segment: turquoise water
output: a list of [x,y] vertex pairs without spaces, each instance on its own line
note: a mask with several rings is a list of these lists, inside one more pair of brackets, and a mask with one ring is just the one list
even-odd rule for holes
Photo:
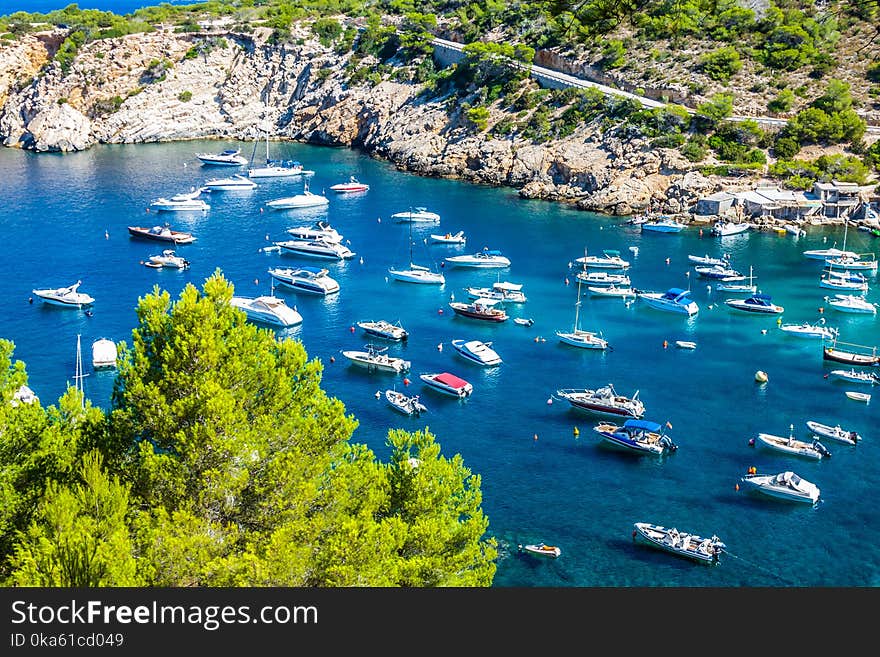
[[[827,290],[817,287],[821,263],[804,258],[801,251],[842,242],[842,229],[811,228],[806,237],[752,232],[720,240],[691,227],[678,234],[643,234],[619,218],[597,216],[552,203],[521,200],[514,190],[412,176],[351,150],[276,144],[272,156],[297,159],[313,171],[312,192],[355,176],[372,188],[359,196],[330,195],[330,207],[315,214],[261,210],[266,201],[302,191],[299,179],[264,180],[251,192],[214,193],[209,214],[184,217],[146,212],[150,199],[187,190],[231,170],[201,167],[193,153],[238,146],[249,156],[254,145],[229,142],[188,142],[172,144],[105,146],[66,156],[0,149],[1,297],[6,305],[0,335],[12,340],[44,405],[54,404],[74,375],[76,336],[81,333],[87,364],[92,340],[102,337],[129,341],[138,299],[158,284],[175,298],[186,283],[200,284],[218,267],[242,295],[269,293],[268,267],[319,263],[258,250],[269,242],[286,238],[285,228],[325,218],[346,237],[357,257],[344,263],[325,263],[342,290],[328,300],[275,290],[303,314],[304,324],[285,333],[302,340],[309,354],[325,362],[323,388],[341,400],[360,423],[353,437],[386,458],[385,436],[389,427],[430,428],[447,454],[461,453],[468,467],[482,476],[483,507],[502,546],[496,587],[876,586],[880,581],[880,540],[874,496],[880,482],[880,438],[876,429],[878,400],[866,405],[845,398],[850,385],[823,378],[834,366],[823,363],[819,342],[791,337],[776,329],[777,318],[746,315],[723,306],[724,293],[707,291],[708,282],[691,274],[687,254],[731,254],[733,265],[746,273],[752,264],[758,286],[786,309],[783,322],[815,321]],[[445,268],[445,286],[419,286],[385,279],[387,267],[407,261],[407,225],[390,221],[390,214],[421,205],[442,215],[441,225],[414,224],[414,235],[465,230],[467,247],[419,243],[414,254],[419,263],[486,248],[501,250],[513,262],[500,278],[521,283],[529,301],[508,307],[510,315],[534,318],[531,328],[508,321],[495,326],[455,316],[447,303],[466,297],[465,287],[492,285],[499,272]],[[583,296],[580,327],[602,331],[613,348],[599,352],[560,345],[553,332],[573,326],[577,291],[569,264],[587,250],[618,249],[630,262],[634,287],[658,290],[690,284],[701,313],[691,319],[614,299]],[[637,457],[598,446],[592,428],[597,421],[549,398],[557,388],[595,388],[609,383],[628,396],[638,390],[649,419],[670,423],[678,451],[664,458]],[[826,442],[834,457],[817,463],[765,452],[747,444],[759,431],[787,435],[790,423],[804,439],[809,418],[859,431],[865,439],[856,447]],[[360,319],[400,320],[411,334],[406,344],[390,344],[389,353],[413,361],[408,388],[400,375],[368,373],[346,362],[340,351],[360,348],[369,340],[352,326]],[[730,551],[711,569],[633,544],[630,531],[638,520],[723,538]],[[823,502],[816,509],[751,497],[734,487],[752,464],[762,473],[791,469],[821,487]],[[149,269],[139,264],[163,245],[128,238],[127,225],[154,225],[168,218],[174,228],[194,231],[198,241],[177,250],[193,264],[187,271]],[[92,314],[28,303],[32,288],[66,286],[78,280],[96,300]],[[824,315],[848,343],[880,344],[876,318],[825,310]],[[462,402],[424,389],[417,374],[445,369],[473,383],[474,395]],[[449,342],[457,337],[491,341],[505,363],[485,370],[456,355]],[[420,418],[402,417],[374,395],[392,385],[420,395],[430,411]],[[85,391],[94,404],[108,407],[114,374],[87,370]],[[548,561],[516,553],[516,544],[541,541],[561,546],[562,557]],[[868,252],[879,246],[867,233],[849,232],[847,248]],[[673,348],[679,338],[698,342],[694,351]],[[768,373],[767,385],[754,382],[757,369]]]

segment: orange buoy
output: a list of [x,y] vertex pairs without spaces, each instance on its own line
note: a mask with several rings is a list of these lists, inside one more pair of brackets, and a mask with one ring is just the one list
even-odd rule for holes
[[736,484],[735,486],[735,490],[739,491],[740,489],[739,484]]
[[663,342],[663,347],[664,349],[668,348],[668,342],[669,341],[665,340]]
[[819,306],[818,311],[820,314],[824,313],[824,307],[820,307]]
[[410,384],[410,380],[408,378],[404,378],[403,380],[403,384],[406,386],[408,386]]
[[351,333],[353,333],[355,332],[355,328],[354,326],[350,326],[350,329],[349,329]]
[[699,230],[699,236],[702,237],[703,235],[703,230],[701,227]]
[[442,308],[440,309],[438,309],[438,314],[442,315],[444,312]]

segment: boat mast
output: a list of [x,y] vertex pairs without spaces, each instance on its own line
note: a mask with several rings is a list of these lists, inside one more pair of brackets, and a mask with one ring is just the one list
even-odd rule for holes
[[77,333],[77,341],[76,360],[74,380],[75,382],[75,387],[81,394],[81,408],[85,409],[85,399],[83,381],[84,376],[86,376],[83,372],[81,348],[81,335]]

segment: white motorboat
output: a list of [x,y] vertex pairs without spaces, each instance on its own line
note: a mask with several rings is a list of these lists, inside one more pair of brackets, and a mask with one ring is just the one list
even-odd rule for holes
[[287,233],[296,239],[303,240],[320,240],[332,243],[341,243],[344,236],[334,229],[330,224],[323,220],[319,220],[310,226],[305,226],[295,227],[287,229]]
[[358,181],[354,176],[350,176],[349,182],[339,183],[330,186],[331,190],[338,193],[365,192],[369,190],[369,185]]
[[843,250],[832,247],[833,248],[809,250],[803,252],[803,255],[808,258],[813,259],[826,261],[829,259],[840,257],[850,257],[857,258],[858,254],[851,251]]
[[850,294],[836,294],[833,298],[825,297],[826,303],[836,310],[843,312],[859,314],[876,314],[877,310],[876,304],[868,301],[864,297]]
[[250,191],[257,187],[256,183],[239,174],[225,178],[216,178],[208,180],[202,185],[202,190],[209,191]]
[[337,260],[349,259],[357,255],[346,246],[340,243],[334,243],[318,239],[316,240],[291,240],[276,242],[275,245],[279,246],[283,252],[308,257],[324,259]]
[[467,381],[448,372],[442,372],[440,373],[424,373],[419,375],[421,380],[432,389],[447,395],[459,398],[464,398],[470,396],[473,391],[473,385]]
[[862,402],[869,403],[871,399],[871,395],[866,393],[855,391],[846,391],[845,393],[848,398],[853,400]]
[[718,564],[721,555],[728,547],[715,535],[709,538],[704,538],[698,535],[654,524],[642,522],[636,522],[632,533],[633,539],[649,546],[708,565]]
[[591,256],[585,255],[576,259],[575,262],[587,268],[612,269],[626,269],[630,267],[630,263],[622,258],[618,250],[607,249],[597,256]]
[[569,402],[570,406],[578,410],[601,416],[641,418],[646,411],[643,402],[638,398],[639,390],[630,397],[619,395],[611,383],[598,389],[558,389],[554,395],[559,399]]
[[756,293],[744,299],[728,299],[724,302],[728,307],[745,312],[757,314],[780,314],[784,312],[784,307],[776,304],[772,303],[770,295],[760,293]]
[[701,256],[693,255],[688,255],[689,261],[697,265],[712,266],[726,267],[730,266],[729,260],[729,256],[725,255],[721,258],[712,257],[708,255]]
[[825,326],[824,318],[821,318],[817,324],[811,324],[807,321],[800,324],[780,324],[779,329],[789,335],[797,337],[806,338],[834,339],[838,337],[839,332],[837,328],[829,327]]
[[449,232],[442,235],[436,234],[431,234],[430,237],[433,243],[453,244],[464,245],[466,242],[466,238],[464,231],[460,231],[453,233]]
[[385,399],[389,406],[401,413],[405,415],[418,417],[429,409],[421,402],[419,395],[408,396],[401,392],[391,389],[386,389],[384,395]]
[[99,338],[92,343],[92,364],[94,369],[111,369],[116,367],[118,352],[117,345],[113,340],[106,338]]
[[577,280],[589,286],[596,287],[610,287],[614,286],[625,287],[631,286],[631,278],[625,274],[613,274],[606,271],[594,271],[592,272],[585,270],[576,273]]
[[659,455],[676,451],[677,447],[670,437],[665,434],[663,426],[653,421],[637,419],[627,419],[621,426],[606,421],[597,425],[592,429],[601,436],[604,443],[613,447],[640,454]]
[[526,296],[522,291],[522,285],[504,281],[494,282],[491,288],[485,287],[470,287],[466,289],[471,300],[480,298],[512,303],[524,303],[528,300]]
[[820,497],[820,489],[814,484],[808,481],[791,471],[786,471],[775,474],[762,474],[752,473],[744,475],[740,480],[745,489],[754,492],[760,493],[767,496],[788,501],[805,502],[814,505],[818,504]]
[[852,383],[871,385],[876,385],[880,384],[880,377],[872,372],[857,370],[852,368],[848,370],[840,369],[831,370],[826,376]]
[[758,433],[757,438],[750,440],[750,444],[754,445],[758,444],[768,449],[789,455],[817,460],[831,457],[831,453],[817,440],[807,442],[794,438],[793,425],[791,425],[789,438],[767,433]]
[[561,555],[561,548],[557,546],[549,545],[542,542],[535,544],[522,544],[518,545],[518,550],[530,554],[542,557],[557,558]]
[[503,363],[502,359],[492,347],[492,343],[473,340],[456,339],[451,341],[451,343],[458,354],[467,360],[482,366],[494,366]]
[[408,333],[404,327],[399,323],[392,323],[386,320],[365,320],[357,322],[357,326],[368,334],[384,339],[397,341],[406,340],[408,337]]
[[162,197],[154,200],[150,203],[150,207],[155,210],[165,212],[184,211],[198,211],[205,212],[210,210],[210,205],[198,197],[202,192],[201,188],[190,192],[177,194],[169,198]]
[[468,255],[454,256],[445,258],[445,262],[452,266],[478,268],[502,268],[510,266],[511,262],[507,257],[503,256],[499,250],[495,250],[483,249],[485,250]]
[[240,150],[236,149],[227,149],[217,153],[199,153],[195,155],[204,165],[226,166],[239,166],[247,164],[248,160],[244,157],[240,155]]
[[436,223],[440,222],[440,214],[429,211],[424,207],[413,207],[406,211],[394,213],[390,217],[400,223]]
[[698,265],[693,268],[700,277],[705,278],[719,280],[726,282],[744,281],[746,277],[739,271],[727,265],[722,266],[716,265],[706,266],[702,265]]
[[266,206],[275,209],[295,209],[321,207],[329,205],[329,200],[326,196],[313,193],[309,189],[308,183],[306,183],[302,193],[287,197],[278,198],[267,202]]
[[411,365],[410,361],[397,357],[387,356],[387,347],[377,347],[371,344],[366,344],[363,351],[355,350],[346,350],[341,353],[353,363],[366,368],[371,371],[380,371],[385,372],[400,373],[408,371]]
[[642,232],[678,233],[687,226],[671,217],[662,217],[655,219],[646,221],[640,224]]
[[715,223],[712,229],[713,236],[721,237],[730,236],[742,233],[750,230],[751,224],[747,222],[738,223],[731,221],[720,221]]
[[696,349],[697,343],[693,341],[679,340],[675,341],[676,347],[691,350]]
[[248,320],[259,323],[268,324],[285,328],[298,325],[303,322],[303,318],[297,310],[288,306],[283,300],[273,295],[254,297],[233,296],[230,301],[231,305],[243,311],[246,315]]
[[[306,175],[313,175],[314,171],[305,170],[303,166],[299,161],[293,160],[280,160],[270,158],[269,149],[269,137],[267,132],[265,143],[265,162],[263,166],[249,168],[248,175],[251,178],[275,178]],[[254,155],[256,150],[256,142],[254,148]]]
[[861,436],[855,431],[847,430],[843,429],[839,424],[833,426],[817,422],[809,419],[806,423],[807,428],[814,434],[820,437],[855,446],[861,440]]
[[190,262],[181,256],[178,256],[174,250],[166,249],[160,254],[149,256],[148,260],[146,264],[151,264],[151,266],[175,268],[178,269],[185,269],[190,266]]
[[637,294],[635,289],[629,286],[622,286],[612,285],[607,287],[592,286],[588,286],[587,289],[593,296],[608,297],[626,298],[630,297],[635,298]]
[[78,280],[77,282],[67,287],[43,289],[33,289],[32,294],[37,297],[46,304],[70,308],[81,308],[92,305],[95,301],[94,297],[78,291],[82,281]]
[[690,298],[690,291],[679,288],[671,288],[664,292],[637,292],[637,297],[651,307],[661,310],[685,314],[689,316],[693,316],[699,312],[699,307],[697,303]]
[[514,323],[518,324],[523,326],[530,327],[534,325],[534,320],[531,318],[518,318],[513,319]]
[[335,293],[340,290],[340,285],[334,278],[330,277],[327,269],[307,266],[295,268],[272,268],[267,271],[277,283],[296,292],[319,295],[323,296]]

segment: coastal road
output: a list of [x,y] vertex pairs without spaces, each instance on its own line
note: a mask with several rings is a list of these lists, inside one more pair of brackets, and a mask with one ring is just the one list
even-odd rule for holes
[[[533,77],[553,81],[568,87],[583,88],[594,88],[604,94],[633,100],[648,108],[662,108],[668,104],[619,89],[543,67],[532,65],[530,70]],[[734,115],[726,118],[728,120],[738,122],[749,120],[753,121],[761,125],[780,128],[786,125],[789,120],[776,117],[760,116],[748,116]],[[461,52],[465,44],[455,42],[435,37],[432,42],[435,46]],[[880,126],[867,125],[867,133],[880,134]],[[692,115],[696,115],[696,109],[684,107]],[[518,67],[525,68],[523,64],[513,63]]]

